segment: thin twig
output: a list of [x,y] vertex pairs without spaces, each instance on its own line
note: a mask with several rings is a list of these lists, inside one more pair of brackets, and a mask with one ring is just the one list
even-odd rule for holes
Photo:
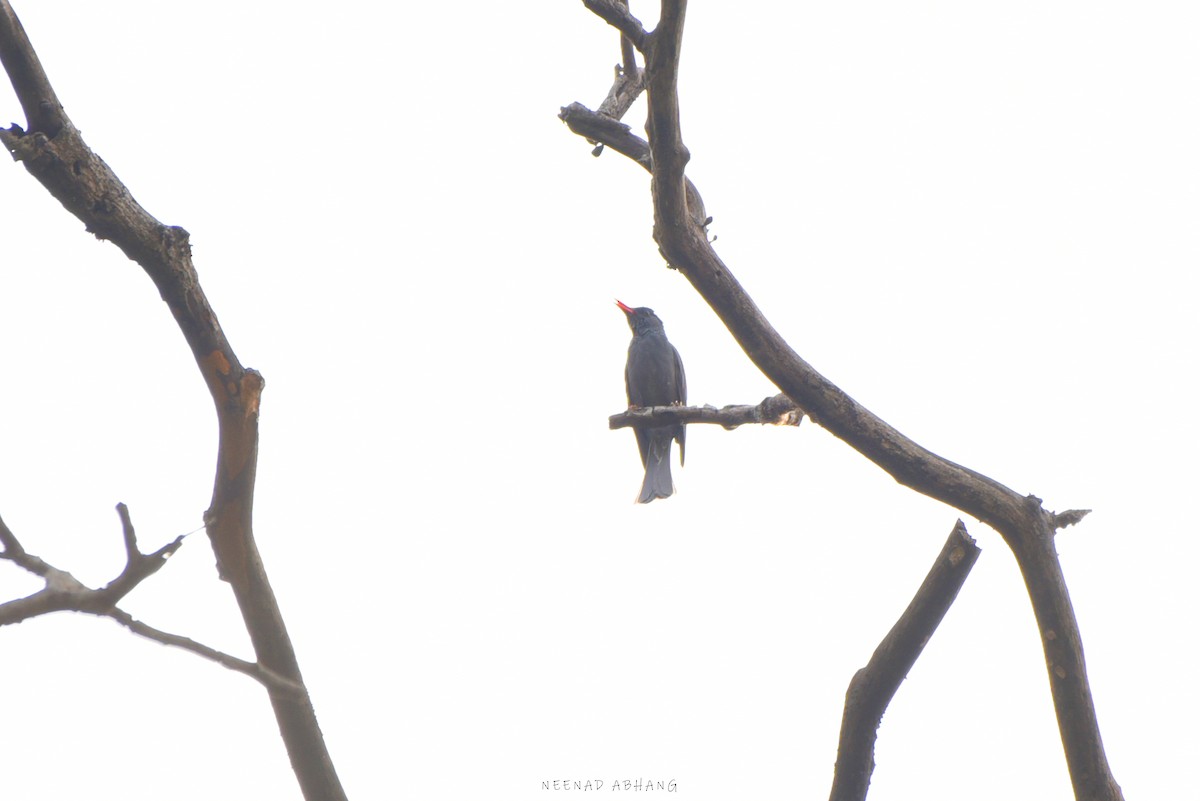
[[137,635],[170,646],[189,651],[229,669],[254,678],[273,692],[296,696],[303,696],[307,692],[303,686],[266,668],[255,662],[250,662],[212,648],[186,637],[159,630],[134,618],[126,612],[118,608],[109,609],[104,615],[124,626]]
[[135,530],[127,506],[123,503],[118,503],[116,509],[122,524],[123,537],[127,558],[127,562],[132,561],[140,555],[140,551],[138,549]]
[[[623,72],[628,75],[633,74],[639,70],[636,61],[635,49],[632,42],[627,34],[621,33],[621,48]],[[629,12],[629,7],[628,0],[615,0],[624,10],[627,15]]]
[[24,553],[24,550],[15,536],[1,517],[0,519],[0,544],[4,545],[4,550],[0,555],[6,558],[12,558],[17,555]]
[[0,544],[4,544],[4,551],[0,553],[0,559],[4,559],[12,562],[25,570],[41,577],[45,577],[53,568],[38,557],[27,553],[17,538],[2,519],[0,519]]

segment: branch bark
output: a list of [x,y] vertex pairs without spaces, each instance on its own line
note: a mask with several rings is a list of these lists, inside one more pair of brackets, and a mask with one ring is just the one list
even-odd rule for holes
[[959,593],[981,551],[959,520],[910,604],[876,649],[867,665],[854,674],[847,691],[830,801],[861,801],[865,800],[874,764],[874,744],[884,712]]
[[643,50],[647,34],[641,22],[630,13],[627,2],[620,0],[583,0],[584,6],[621,32],[634,48]]
[[880,467],[900,483],[976,517],[996,529],[1014,553],[1027,588],[1045,652],[1050,687],[1076,799],[1118,801],[1123,798],[1105,755],[1086,671],[1080,632],[1054,546],[1054,534],[1059,521],[1035,496],[1024,497],[991,478],[943,458],[918,445],[864,407],[805,362],[776,331],[716,253],[706,233],[708,219],[698,194],[683,173],[690,156],[682,140],[677,85],[686,0],[662,0],[659,24],[642,45],[646,63],[648,105],[647,142],[626,131],[607,141],[604,137],[617,130],[608,124],[597,125],[593,114],[577,104],[564,108],[559,116],[577,133],[586,126],[594,138],[629,156],[651,172],[655,240],[668,264],[682,273],[707,302],[756,366],[817,422]]
[[609,429],[613,430],[647,423],[657,425],[673,423],[698,424],[718,424],[729,430],[748,424],[799,426],[804,417],[804,412],[787,395],[779,394],[765,399],[757,405],[728,405],[719,409],[710,405],[698,407],[674,406],[649,407],[629,410],[609,417]]
[[[638,66],[634,44],[629,34],[623,32],[620,37],[621,63],[616,66],[614,82],[608,94],[598,109],[599,113],[614,120],[620,120],[644,90],[645,86],[645,72]],[[623,10],[624,27],[634,28],[634,34],[644,41],[644,31],[638,21],[629,14],[627,0],[615,0],[615,5]],[[603,146],[599,146],[593,153],[599,156]]]
[[212,648],[189,638],[160,630],[134,618],[123,610],[115,608],[109,610],[105,615],[139,636],[166,645],[186,650],[236,672],[242,673],[262,683],[267,689],[280,693],[302,697],[306,691],[303,686],[273,672],[256,662],[250,662]]
[[[146,211],[99,156],[88,147],[58,101],[44,71],[8,0],[0,0],[0,57],[27,118],[28,132],[17,126],[0,130],[0,140],[14,157],[96,237],[110,241],[141,266],[157,288],[185,338],[213,399],[219,424],[218,455],[212,502],[204,516],[220,576],[231,584],[260,666],[300,687],[304,686],[296,656],[252,535],[252,510],[257,454],[259,405],[264,382],[260,374],[241,365],[200,285],[191,256],[188,233],[181,227],[164,225]],[[306,799],[336,800],[345,798],[308,694],[270,690],[269,695],[295,775]]]

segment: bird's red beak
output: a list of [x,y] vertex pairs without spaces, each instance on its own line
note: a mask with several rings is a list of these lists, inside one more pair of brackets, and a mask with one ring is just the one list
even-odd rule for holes
[[624,312],[628,315],[633,313],[634,309],[628,306],[619,300],[616,300],[616,305]]

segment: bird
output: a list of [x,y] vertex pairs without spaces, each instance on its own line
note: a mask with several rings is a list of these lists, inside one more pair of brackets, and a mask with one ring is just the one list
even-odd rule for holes
[[[680,353],[667,339],[663,324],[651,308],[631,308],[617,299],[616,304],[625,314],[633,335],[629,347],[625,372],[626,390],[629,408],[634,409],[656,406],[686,405],[686,380]],[[679,443],[681,467],[685,456],[685,425],[680,422],[656,426],[633,426],[645,474],[637,503],[649,503],[656,499],[670,497],[675,491],[670,468],[671,440]]]

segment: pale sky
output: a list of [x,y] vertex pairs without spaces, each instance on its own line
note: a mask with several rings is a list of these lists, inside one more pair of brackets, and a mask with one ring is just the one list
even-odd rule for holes
[[[13,0],[70,117],[151,214],[190,231],[200,278],[240,359],[265,375],[255,532],[340,775],[352,799],[551,799],[543,780],[675,781],[679,799],[808,799],[828,796],[845,687],[910,600],[960,513],[905,489],[822,429],[692,427],[675,498],[637,507],[641,470],[632,433],[608,431],[607,416],[623,409],[627,324],[612,299],[655,308],[683,359],[694,404],[753,403],[774,392],[683,278],[665,268],[652,240],[647,174],[613,152],[597,158],[555,118],[561,105],[602,100],[619,56],[616,34],[576,2],[166,4],[146,1]],[[1197,607],[1197,265],[1200,260],[1200,13],[1191,2],[740,4],[695,2],[689,10],[681,76],[682,130],[721,256],[800,355],[870,409],[931,450],[1063,509],[1095,510],[1058,537],[1109,759],[1127,799],[1195,798],[1196,715]],[[146,551],[198,527],[211,495],[216,439],[211,402],[178,329],[140,268],[91,235],[16,164],[0,169],[0,351],[7,379],[0,422],[0,513],[29,551],[95,586],[112,580],[124,560],[115,503],[127,502]],[[91,617],[55,615],[0,630],[0,797],[22,801],[300,799],[265,693],[254,681]],[[883,718],[871,799],[1058,801],[1071,796],[1037,632],[1015,561],[994,530],[965,520],[984,551],[962,593]],[[240,620],[202,532],[123,604],[145,622],[250,658]],[[33,578],[0,563],[0,601],[37,590]],[[0,90],[0,125],[26,122],[6,82]],[[634,2],[633,11],[652,27],[656,5]],[[641,130],[644,103],[625,120]]]

